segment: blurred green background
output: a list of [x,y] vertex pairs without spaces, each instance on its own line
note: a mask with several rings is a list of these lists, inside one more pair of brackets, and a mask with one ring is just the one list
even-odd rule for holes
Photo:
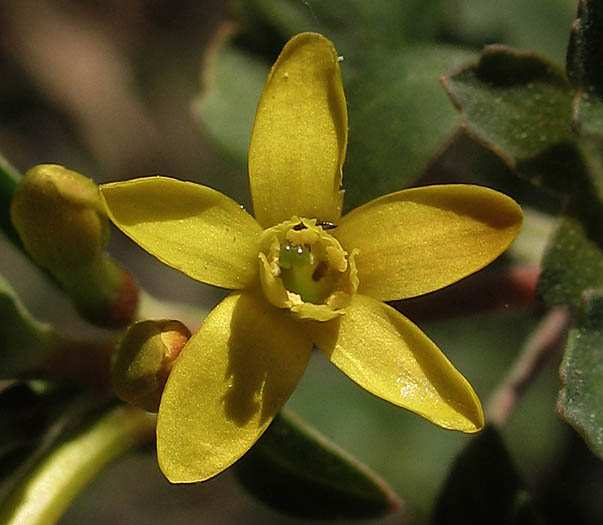
[[[155,174],[164,174],[213,186],[250,207],[244,160],[249,127],[267,68],[292,30],[321,28],[344,56],[344,83],[350,107],[350,204],[361,200],[359,177],[375,171],[388,174],[379,184],[387,191],[411,184],[439,181],[476,181],[500,188],[545,214],[557,211],[558,200],[535,192],[510,174],[502,162],[465,137],[454,135],[455,148],[440,150],[448,128],[440,129],[433,150],[410,162],[414,175],[396,176],[409,162],[403,152],[387,149],[374,157],[362,149],[371,140],[355,134],[354,116],[373,102],[397,71],[386,59],[420,73],[423,64],[407,65],[403,43],[461,45],[467,58],[489,43],[500,42],[522,49],[536,49],[562,64],[577,3],[572,0],[504,0],[495,4],[478,0],[384,1],[371,7],[360,1],[328,2],[247,2],[140,0],[129,1],[22,0],[0,3],[0,150],[21,172],[38,163],[59,163],[102,182]],[[318,354],[288,406],[332,440],[378,472],[406,502],[404,512],[371,523],[425,523],[455,457],[471,438],[442,430],[359,389]],[[75,502],[60,523],[300,523],[305,520],[284,517],[251,499],[228,471],[210,482],[191,486],[170,486],[157,469],[153,448],[133,452],[108,468]],[[549,362],[527,391],[502,432],[506,445],[549,523],[598,523],[603,517],[603,469],[572,430],[553,413],[559,385],[559,356]],[[482,314],[456,315],[420,324],[471,382],[484,402],[501,381],[543,312],[532,303]],[[78,319],[71,307],[5,239],[1,239],[0,270],[34,314],[69,335],[108,335]],[[212,306],[225,292],[198,284],[167,268],[115,232],[110,251],[133,272],[143,288],[157,297]],[[544,244],[542,237],[520,240],[515,258],[522,259],[521,247],[530,246],[529,260],[536,260]],[[411,136],[419,124],[392,111],[401,136]],[[225,56],[217,47],[225,35],[238,30],[232,53]],[[450,107],[448,118],[461,122],[442,90],[437,104]],[[549,232],[553,220],[543,214],[542,231]],[[374,48],[363,57],[360,48],[378,40]],[[459,64],[444,58],[442,67]],[[440,152],[433,164],[424,160]]]

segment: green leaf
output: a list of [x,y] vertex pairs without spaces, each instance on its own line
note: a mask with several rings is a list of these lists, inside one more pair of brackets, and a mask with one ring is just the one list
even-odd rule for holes
[[567,71],[569,79],[579,91],[574,101],[574,121],[576,129],[583,135],[596,136],[603,141],[603,6],[599,1],[585,0],[580,0],[578,8],[578,17],[572,27],[567,57]]
[[525,525],[540,523],[541,521],[532,503],[531,498],[517,472],[501,438],[495,427],[489,425],[481,433],[471,440],[469,444],[456,460],[440,495],[435,510],[432,523],[436,525],[464,523],[512,524]]
[[357,518],[373,516],[397,510],[402,504],[385,483],[367,468],[337,448],[314,430],[308,427],[290,412],[282,411],[258,442],[235,466],[235,471],[243,486],[261,501],[284,512],[307,518]]
[[600,203],[591,197],[590,199],[585,198],[577,199],[569,204],[545,252],[542,263],[542,269],[537,288],[537,294],[548,306],[569,305],[578,306],[584,290],[603,286],[603,208]]
[[558,399],[557,410],[561,417],[576,429],[596,455],[603,459],[603,289],[597,289],[584,294],[577,326],[571,330],[560,372],[563,385]]
[[220,35],[215,43],[205,65],[202,91],[194,103],[193,109],[196,116],[218,148],[224,153],[243,166],[247,164],[247,155],[255,111],[269,70],[268,63],[253,55],[234,46],[228,35]]
[[92,414],[44,453],[13,487],[0,504],[0,523],[7,524],[25,523],[32,525],[55,523],[73,499],[103,468],[137,444],[148,442],[154,434],[155,418],[137,409],[121,406],[108,406]]
[[448,31],[460,41],[473,43],[478,47],[495,42],[502,43],[519,49],[534,50],[544,53],[558,61],[564,60],[566,55],[567,35],[575,10],[574,3],[566,0],[547,0],[543,2],[536,0],[500,0],[496,2],[485,2],[481,0],[455,0],[446,2],[449,13]]
[[[344,168],[345,208],[350,209],[378,196],[402,189],[418,177],[441,147],[452,135],[459,125],[458,116],[447,100],[439,81],[441,75],[475,57],[474,53],[451,47],[432,45],[414,45],[376,57],[367,64],[362,73],[345,85],[348,105],[350,127],[347,159]],[[342,66],[345,71],[345,60]]]
[[533,183],[563,192],[574,191],[584,183],[583,161],[572,131],[572,90],[562,70],[544,57],[531,52],[521,52],[502,46],[488,46],[483,52],[479,62],[470,65],[446,77],[443,82],[453,103],[459,108],[463,116],[463,124],[472,136],[503,158],[511,168],[528,177]]

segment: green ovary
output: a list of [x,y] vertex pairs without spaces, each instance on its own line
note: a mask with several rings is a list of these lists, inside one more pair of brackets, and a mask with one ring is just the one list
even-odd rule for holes
[[299,294],[303,301],[318,304],[323,303],[333,291],[337,278],[333,271],[329,269],[327,261],[315,257],[310,247],[305,245],[295,245],[288,243],[281,246],[279,254],[279,263],[281,270],[281,278],[286,289],[291,292]]
[[316,219],[294,218],[264,230],[260,239],[259,264],[259,275],[262,289],[267,300],[277,308],[288,309],[297,319],[311,319],[321,322],[329,321],[344,313],[345,308],[358,288],[357,272],[354,260],[357,250],[353,250],[350,254],[344,250],[337,240],[318,225]]

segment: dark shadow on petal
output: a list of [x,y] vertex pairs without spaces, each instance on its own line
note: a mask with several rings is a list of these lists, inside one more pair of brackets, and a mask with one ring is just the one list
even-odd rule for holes
[[293,392],[306,367],[311,351],[311,344],[303,334],[299,324],[289,317],[288,312],[274,308],[262,298],[250,293],[243,293],[240,297],[234,310],[231,322],[231,335],[228,342],[229,364],[226,374],[231,386],[224,398],[226,415],[238,425],[243,426],[260,411],[260,425],[274,417]]

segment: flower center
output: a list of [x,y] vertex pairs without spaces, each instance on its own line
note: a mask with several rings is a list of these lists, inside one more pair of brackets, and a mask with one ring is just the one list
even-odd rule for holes
[[330,268],[327,260],[316,257],[312,251],[312,246],[306,245],[295,245],[288,242],[280,247],[279,258],[279,263],[281,271],[281,278],[286,289],[299,295],[303,301],[319,304],[325,301],[335,287],[339,272]]
[[344,313],[344,309],[357,289],[358,285],[357,273],[354,261],[356,250],[349,255],[334,237],[325,231],[315,219],[294,218],[268,229],[263,232],[259,256],[260,264],[260,279],[265,296],[276,307],[289,309],[297,317],[326,321]]

